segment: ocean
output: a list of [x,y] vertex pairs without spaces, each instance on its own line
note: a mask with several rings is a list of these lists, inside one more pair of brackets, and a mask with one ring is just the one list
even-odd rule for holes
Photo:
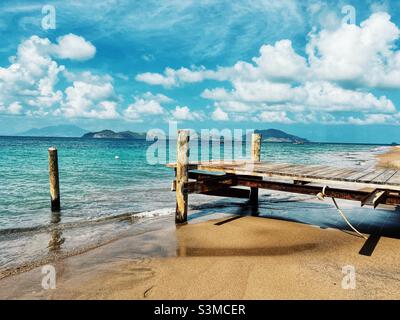
[[[45,261],[49,256],[65,255],[106,242],[122,234],[134,223],[144,223],[163,215],[170,215],[172,220],[175,207],[175,195],[170,189],[174,171],[162,164],[150,165],[145,155],[152,142],[124,140],[107,140],[68,138],[0,137],[0,273],[36,261]],[[262,143],[261,159],[270,161],[312,164],[327,164],[340,167],[368,167],[376,164],[375,155],[388,150],[388,146],[371,145],[312,143],[298,145],[287,143]],[[286,194],[274,192],[267,192],[260,196],[260,216],[269,216],[313,224],[318,220],[321,227],[345,227],[333,208],[331,204],[307,202],[308,196]],[[194,216],[206,215],[224,208],[224,212],[237,213],[246,210],[243,200],[191,195],[189,203]],[[49,183],[47,149],[55,145],[58,149],[60,176],[61,203],[62,209],[60,214],[50,213]],[[369,209],[354,209],[350,213],[354,219],[362,218],[357,225],[361,226]],[[376,223],[382,225],[388,218],[384,214]],[[169,162],[174,160],[174,150],[171,151]]]

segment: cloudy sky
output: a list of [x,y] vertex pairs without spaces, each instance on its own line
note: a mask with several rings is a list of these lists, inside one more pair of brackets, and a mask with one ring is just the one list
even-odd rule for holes
[[[135,1],[130,0],[14,1],[1,0],[0,5],[0,134],[11,134],[35,127],[59,124],[75,124],[90,130],[105,129],[143,131],[154,128],[166,128],[171,120],[178,121],[180,127],[200,128],[278,128],[316,141],[373,142],[400,142],[400,52],[398,47],[400,34],[400,1],[321,1],[262,0],[244,1],[217,0],[199,1],[195,0]],[[55,9],[55,25],[51,25],[52,20],[45,5],[53,5]]]

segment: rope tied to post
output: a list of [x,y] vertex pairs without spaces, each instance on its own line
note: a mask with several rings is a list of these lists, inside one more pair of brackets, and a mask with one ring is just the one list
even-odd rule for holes
[[[336,199],[333,197],[331,197],[334,204],[338,212],[343,219],[349,227],[359,235],[365,239],[367,239],[367,237],[360,232],[352,225],[338,205]],[[317,194],[317,198],[322,201],[324,201],[325,197],[327,196],[325,192],[328,187],[329,186],[324,186],[322,190],[322,191]]]

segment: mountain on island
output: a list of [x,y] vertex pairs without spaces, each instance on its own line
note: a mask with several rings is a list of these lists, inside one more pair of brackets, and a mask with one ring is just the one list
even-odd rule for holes
[[118,139],[137,140],[145,140],[146,138],[146,133],[140,133],[128,131],[119,132],[115,132],[111,130],[101,130],[103,131],[95,132],[91,132],[87,133],[82,136],[83,139]]
[[307,139],[292,135],[280,130],[274,129],[268,129],[264,130],[255,130],[255,133],[258,133],[262,135],[262,141],[271,142],[301,143],[305,143],[309,142]]
[[56,126],[49,126],[41,128],[35,128],[16,134],[19,136],[42,137],[80,137],[88,131],[74,125],[58,125]]

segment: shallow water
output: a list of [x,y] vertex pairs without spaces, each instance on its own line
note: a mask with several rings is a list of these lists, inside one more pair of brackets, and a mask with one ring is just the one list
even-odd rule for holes
[[[0,271],[57,252],[65,253],[83,246],[95,245],[108,240],[129,229],[130,224],[157,216],[174,214],[174,194],[170,192],[170,185],[173,178],[173,171],[161,164],[151,165],[147,162],[146,153],[151,143],[144,141],[108,140],[88,140],[69,138],[52,138],[0,137]],[[267,143],[263,143],[261,156],[262,160],[311,164],[327,164],[342,167],[366,167],[375,165],[375,155],[384,151],[389,147],[372,145],[306,144],[302,145]],[[267,193],[260,197],[260,215],[293,219],[312,224],[321,219],[323,226],[342,226],[341,222],[332,217],[337,213],[323,215],[319,214],[333,209],[329,204],[307,204],[305,196],[276,193],[270,197]],[[57,146],[59,155],[60,181],[62,211],[60,215],[51,214],[49,207],[49,198],[47,148],[53,145]],[[196,215],[207,214],[223,209],[228,213],[240,212],[245,209],[243,200],[223,199],[193,195],[190,199],[190,210]],[[170,158],[165,161],[173,161],[175,152],[172,146]],[[226,152],[237,154],[242,153],[227,147]],[[366,211],[358,217],[355,212],[353,219],[359,219]]]

